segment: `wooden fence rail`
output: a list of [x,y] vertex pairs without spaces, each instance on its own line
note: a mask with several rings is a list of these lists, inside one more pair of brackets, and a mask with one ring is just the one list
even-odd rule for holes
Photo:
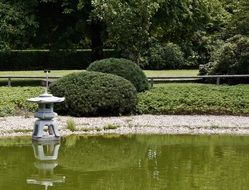
[[[227,78],[249,78],[249,74],[245,74],[241,75],[207,75],[189,76],[170,76],[152,77],[148,77],[148,79],[153,87],[154,82],[155,83],[160,83],[171,81],[175,81],[179,80],[184,81],[198,81],[204,79],[212,79],[210,78],[216,79],[216,84],[219,85],[220,83],[220,79]],[[249,79],[248,80],[249,82]]]
[[[191,76],[162,76],[148,77],[148,79],[152,86],[153,86],[154,83],[161,83],[171,81],[175,81],[179,80],[182,81],[198,81],[204,79],[211,78],[216,79],[216,84],[219,85],[220,83],[220,79],[227,78],[245,78],[249,78],[249,76],[249,74],[244,74],[242,75],[209,75]],[[32,76],[22,75],[24,76],[18,75],[2,75],[0,78],[9,80],[8,81],[8,86],[11,86],[11,80],[14,79],[41,79],[43,82],[45,78],[44,76]],[[49,76],[49,79],[57,79],[61,77],[55,76]],[[248,83],[249,81],[249,79],[248,79]]]
[[[8,85],[10,88],[11,84],[11,80],[14,79],[39,79],[43,80],[46,78],[43,76],[26,76],[28,75],[23,76],[19,75],[20,76],[16,75],[11,75],[13,76],[9,75],[2,75],[1,77],[0,75],[0,80],[1,78],[3,79],[7,79],[8,81]],[[49,79],[57,79],[61,77],[50,76]]]

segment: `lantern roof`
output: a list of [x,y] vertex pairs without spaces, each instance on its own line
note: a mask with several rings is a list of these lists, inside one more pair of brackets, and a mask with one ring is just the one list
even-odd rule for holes
[[43,93],[45,94],[41,94],[40,96],[33,98],[26,99],[28,100],[26,101],[37,103],[55,103],[62,102],[66,99],[63,97],[58,97],[51,95],[53,94]]

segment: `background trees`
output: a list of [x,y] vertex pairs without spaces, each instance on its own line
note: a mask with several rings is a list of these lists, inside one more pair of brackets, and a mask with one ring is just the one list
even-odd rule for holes
[[38,28],[38,24],[36,21],[35,9],[37,5],[37,1],[33,0],[29,1],[30,2],[25,1],[15,0],[1,0],[0,3],[0,48],[2,49],[17,48],[29,47],[30,40],[35,34],[36,29]]
[[67,49],[88,48],[92,49],[92,60],[101,59],[103,56],[103,48],[112,48],[119,52],[121,57],[129,58],[144,67],[153,65],[152,60],[156,60],[157,65],[166,65],[158,68],[170,69],[165,62],[165,57],[162,52],[172,52],[172,57],[176,55],[182,55],[184,60],[178,68],[196,67],[200,64],[205,64],[209,62],[213,52],[218,49],[230,38],[238,34],[248,36],[249,22],[249,14],[247,11],[249,7],[249,3],[245,0],[140,0],[78,0],[74,1],[70,0],[31,0],[27,2],[19,0],[0,0],[0,49],[13,48],[24,49],[28,48]]

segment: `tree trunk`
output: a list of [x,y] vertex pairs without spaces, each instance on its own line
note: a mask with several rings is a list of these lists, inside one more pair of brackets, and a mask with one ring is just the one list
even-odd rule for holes
[[93,61],[97,60],[102,59],[104,58],[103,49],[103,42],[102,38],[103,24],[98,21],[92,21],[90,26],[90,30],[91,46],[92,51],[91,60]]

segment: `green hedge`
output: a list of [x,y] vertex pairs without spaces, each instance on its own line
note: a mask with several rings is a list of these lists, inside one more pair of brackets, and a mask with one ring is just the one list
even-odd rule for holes
[[0,87],[0,117],[9,116],[19,115],[23,115],[27,112],[32,112],[36,110],[37,108],[37,104],[27,102],[27,98],[35,97],[45,91],[40,87]]
[[238,85],[232,86],[220,85],[198,84],[165,84],[154,87],[149,91],[138,94],[138,109],[141,114],[203,114],[226,115],[224,114],[233,115],[249,115],[249,85]]
[[[91,50],[74,50],[70,51],[60,50],[14,50],[10,51],[0,51],[0,71],[27,70],[34,70],[55,69],[59,70],[70,69],[86,69],[91,62]],[[115,51],[111,50],[104,50],[104,58],[112,57],[116,57],[119,55]]]

